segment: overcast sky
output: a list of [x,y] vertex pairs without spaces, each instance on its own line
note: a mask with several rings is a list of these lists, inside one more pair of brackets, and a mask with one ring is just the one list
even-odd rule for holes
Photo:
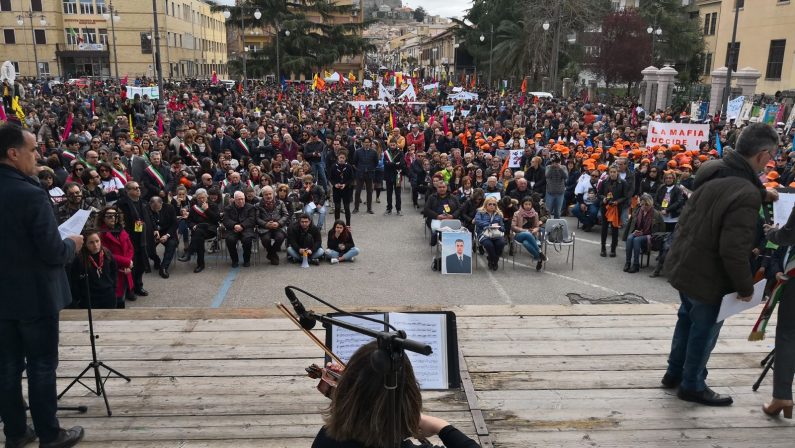
[[[461,18],[465,15],[465,10],[471,7],[472,0],[403,0],[403,4],[415,9],[420,6],[433,15],[439,15],[443,17],[451,17],[456,16]],[[215,0],[223,4],[234,4],[234,0]]]

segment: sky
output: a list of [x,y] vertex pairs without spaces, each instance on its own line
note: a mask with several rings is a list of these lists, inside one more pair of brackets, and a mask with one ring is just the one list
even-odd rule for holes
[[[456,17],[463,18],[466,9],[471,8],[472,0],[403,0],[403,5],[408,6],[414,9],[421,6],[432,15],[439,15],[443,17]],[[223,4],[234,4],[234,0],[215,0]]]

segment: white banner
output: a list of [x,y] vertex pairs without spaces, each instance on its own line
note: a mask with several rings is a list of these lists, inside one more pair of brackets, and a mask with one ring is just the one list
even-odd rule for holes
[[407,87],[401,94],[398,98],[398,100],[404,100],[408,99],[409,101],[413,101],[417,99],[417,97],[414,86],[409,82]]
[[708,141],[709,137],[709,124],[703,124],[663,123],[652,121],[649,126],[647,145],[647,149],[657,145],[678,145],[682,147],[686,150],[697,150],[701,141]]
[[793,106],[791,111],[786,122],[785,131],[785,133],[789,133],[790,130],[793,125],[793,122],[795,122],[795,106]]
[[510,156],[509,167],[512,168],[516,168],[521,166],[521,161],[524,151],[524,150],[519,149],[521,150],[510,150]]
[[394,99],[394,96],[385,88],[381,82],[380,81],[378,85],[379,93],[379,100],[388,100],[390,101]]
[[741,110],[744,104],[745,98],[744,96],[740,96],[736,98],[729,101],[727,108],[727,118],[736,120],[740,115]]
[[437,89],[439,88],[439,84],[437,81],[436,83],[428,84],[424,85],[423,88],[425,90],[430,90]]
[[365,78],[362,82],[363,89],[364,88],[372,88],[373,84],[372,80],[366,79]]
[[127,92],[127,98],[133,99],[136,94],[140,95],[142,99],[145,94],[151,99],[159,99],[159,87],[144,87],[126,86]]

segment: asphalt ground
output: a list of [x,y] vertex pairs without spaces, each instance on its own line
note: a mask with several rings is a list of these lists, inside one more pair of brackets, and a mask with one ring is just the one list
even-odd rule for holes
[[[506,246],[504,267],[494,272],[487,269],[485,257],[481,256],[471,275],[442,275],[431,270],[433,252],[423,228],[423,221],[419,210],[414,209],[409,194],[403,192],[404,216],[384,215],[386,200],[383,192],[380,203],[373,203],[375,214],[371,215],[361,212],[352,216],[353,239],[361,252],[354,262],[332,265],[327,262],[305,269],[285,261],[285,252],[280,252],[282,263],[271,267],[263,253],[260,261],[247,268],[232,268],[229,260],[220,253],[207,255],[205,271],[194,275],[195,259],[188,263],[173,261],[169,279],[161,279],[155,271],[144,276],[144,286],[150,293],[127,306],[164,307],[227,307],[236,308],[271,307],[277,301],[285,301],[283,286],[293,285],[307,290],[339,306],[479,305],[532,304],[570,304],[570,296],[600,299],[631,293],[649,302],[679,303],[678,295],[663,277],[649,278],[655,263],[635,274],[623,273],[624,245],[619,243],[617,258],[599,257],[599,226],[589,233],[576,228],[576,219],[567,217],[569,225],[576,235],[574,270],[566,261],[566,247],[560,253],[551,248],[547,252],[549,259],[541,273],[535,270],[535,263],[524,249],[517,251],[515,268]],[[323,235],[324,242],[334,217],[330,212]],[[307,299],[307,307],[313,303]]]

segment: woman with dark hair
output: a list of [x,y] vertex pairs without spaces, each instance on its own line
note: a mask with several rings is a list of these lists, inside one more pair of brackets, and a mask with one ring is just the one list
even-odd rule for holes
[[115,285],[116,308],[125,308],[125,297],[128,291],[132,290],[133,286],[132,270],[134,255],[133,245],[130,237],[124,228],[124,217],[122,211],[115,205],[103,208],[98,214],[95,228],[100,232],[100,238],[103,246],[111,252],[117,268],[117,279]]
[[328,232],[327,245],[328,251],[326,252],[332,264],[343,262],[352,262],[356,256],[360,253],[354,242],[349,228],[344,221],[337,219],[334,223],[332,229]]
[[483,204],[485,197],[484,191],[480,188],[475,188],[472,193],[471,197],[467,200],[454,212],[453,216],[461,221],[462,225],[468,229],[472,234],[475,229],[474,219],[478,210]]
[[124,184],[119,178],[114,175],[110,163],[102,162],[97,165],[97,170],[100,177],[100,187],[104,194],[106,200],[108,204],[113,204],[119,197],[119,192],[124,189]]
[[66,199],[64,191],[54,183],[54,175],[52,171],[45,168],[40,171],[37,176],[42,186],[48,193],[53,204],[57,204]]
[[[405,355],[397,376],[397,388],[390,392],[384,388],[383,373],[377,370],[372,360],[378,347],[376,342],[371,342],[359,348],[350,359],[331,397],[331,403],[324,413],[325,424],[314,440],[311,448],[391,448],[400,444],[409,437],[420,438],[438,435],[447,448],[479,448],[478,444],[443,419],[422,414],[422,396],[409,358]],[[390,414],[389,393],[393,393],[396,400],[394,416]],[[339,371],[338,367],[331,365],[330,369]],[[433,446],[423,443],[422,448]]]
[[117,266],[112,253],[102,246],[101,239],[98,231],[92,230],[84,234],[85,244],[72,262],[69,271],[69,280],[73,301],[71,306],[79,308],[113,309],[117,307],[116,291],[117,275]]
[[511,226],[515,241],[523,246],[537,262],[535,270],[540,271],[546,258],[545,254],[540,250],[539,241],[540,222],[538,214],[534,208],[533,200],[531,196],[526,196],[521,201],[521,206],[519,210],[515,212],[512,221]]

